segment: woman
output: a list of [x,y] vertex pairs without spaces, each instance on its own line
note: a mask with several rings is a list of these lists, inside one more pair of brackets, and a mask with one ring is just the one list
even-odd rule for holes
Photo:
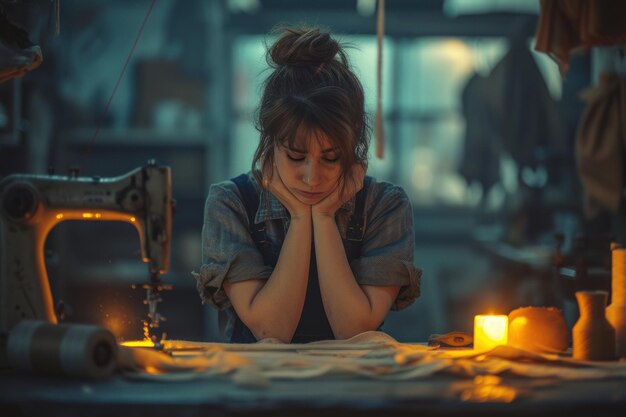
[[369,138],[362,86],[352,70],[342,46],[328,34],[316,28],[286,27],[268,51],[267,60],[273,71],[266,80],[257,119],[260,141],[253,160],[251,173],[211,186],[206,204],[203,231],[203,266],[196,276],[198,288],[203,300],[228,313],[225,329],[226,337],[233,342],[246,343],[268,338],[300,343],[326,339],[345,339],[365,331],[379,329],[388,311],[409,306],[418,295],[421,272],[412,265],[414,244],[412,210],[409,200],[401,188],[366,177]]

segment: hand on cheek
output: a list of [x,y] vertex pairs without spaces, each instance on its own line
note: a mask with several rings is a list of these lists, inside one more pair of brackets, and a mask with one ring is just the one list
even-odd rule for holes
[[289,190],[285,185],[275,164],[271,174],[264,170],[263,181],[263,186],[283,204],[290,214],[292,219],[297,219],[311,216],[311,206],[305,204],[299,201]]
[[365,174],[365,168],[360,164],[354,164],[351,173],[345,175],[336,185],[331,193],[312,207],[312,216],[322,216],[333,217],[338,209],[355,195],[363,186]]

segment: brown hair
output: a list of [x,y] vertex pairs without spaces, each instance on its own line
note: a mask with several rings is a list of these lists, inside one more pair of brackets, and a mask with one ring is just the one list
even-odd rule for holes
[[[292,147],[298,133],[317,137],[321,134],[325,134],[337,150],[340,160],[342,178],[351,172],[350,168],[356,163],[367,166],[369,139],[369,128],[365,111],[363,87],[351,68],[343,45],[332,38],[330,34],[317,28],[297,27],[281,27],[274,31],[278,33],[278,38],[267,50],[266,60],[273,71],[265,81],[260,105],[257,111],[256,127],[260,134],[260,141],[253,158],[252,169],[257,181],[261,184],[263,172],[273,175],[274,146],[286,143]],[[354,181],[353,177],[344,179]]]

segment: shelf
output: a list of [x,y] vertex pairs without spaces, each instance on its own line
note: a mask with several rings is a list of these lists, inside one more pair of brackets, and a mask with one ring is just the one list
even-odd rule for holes
[[[119,129],[111,128],[106,128],[99,131],[94,146],[163,146],[198,145],[205,146],[209,144],[210,140],[210,134],[206,131],[189,132],[173,130],[167,131],[143,128],[123,128]],[[96,126],[87,128],[77,128],[64,131],[60,133],[60,137],[64,140],[66,144],[84,146],[91,145],[96,130]]]

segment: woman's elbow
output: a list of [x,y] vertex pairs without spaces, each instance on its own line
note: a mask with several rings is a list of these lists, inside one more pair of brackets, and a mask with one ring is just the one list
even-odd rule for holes
[[355,336],[368,331],[376,331],[379,325],[365,320],[357,323],[355,322],[348,326],[342,326],[333,330],[334,335],[337,340],[344,340],[349,339]]
[[268,339],[274,339],[282,343],[290,343],[293,337],[295,330],[288,329],[283,326],[277,326],[276,323],[272,326],[268,326],[268,323],[261,321],[262,322],[251,323],[247,324],[257,341]]

